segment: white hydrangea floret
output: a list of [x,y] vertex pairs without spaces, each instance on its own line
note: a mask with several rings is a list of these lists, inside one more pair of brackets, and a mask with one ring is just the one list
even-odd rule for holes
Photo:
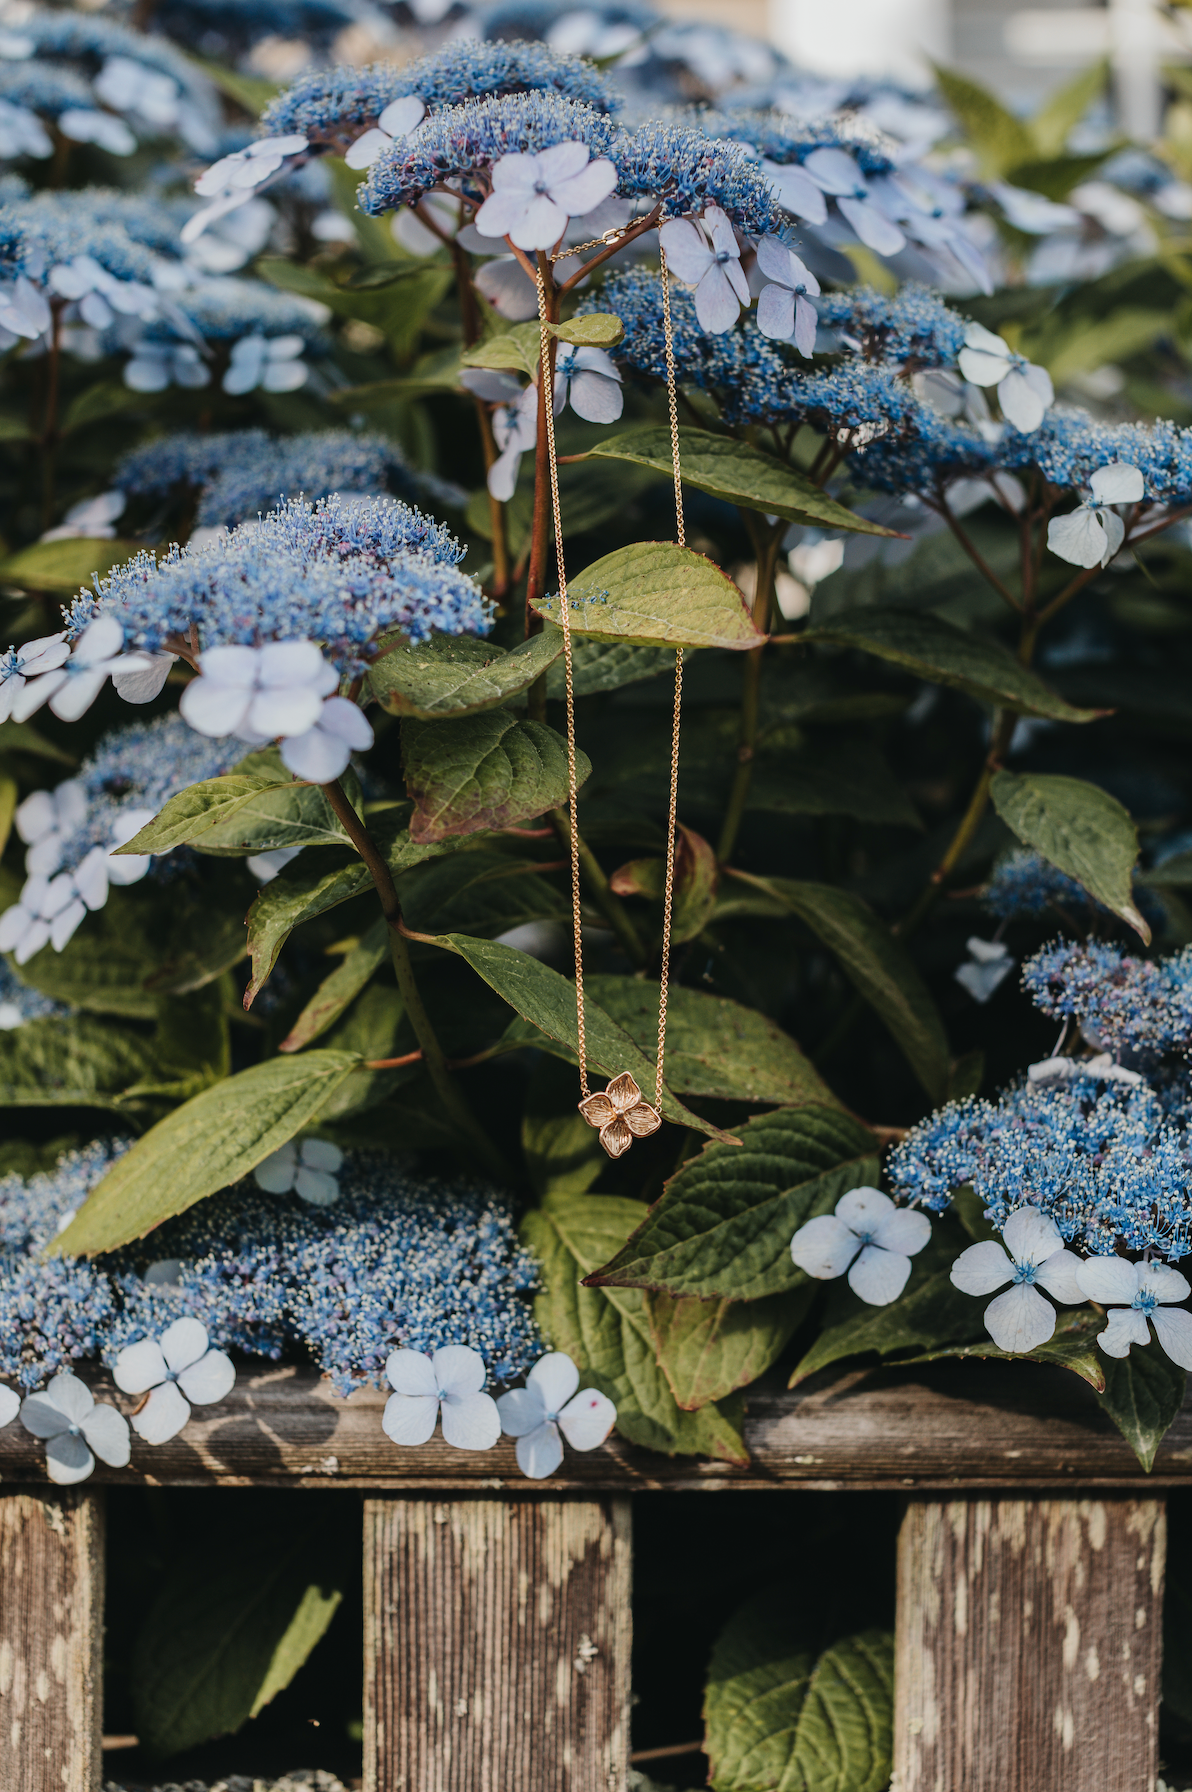
[[1090,494],[1076,511],[1051,519],[1048,525],[1047,541],[1049,550],[1068,563],[1086,568],[1107,565],[1121,547],[1125,533],[1124,522],[1110,506],[1121,503],[1138,503],[1144,498],[1144,481],[1139,469],[1126,463],[1112,462],[1094,472],[1090,480]]
[[338,1199],[340,1191],[337,1175],[343,1164],[343,1152],[330,1141],[311,1138],[298,1143],[291,1140],[264,1159],[254,1172],[254,1179],[259,1187],[270,1193],[295,1192],[303,1201],[316,1206],[329,1206]]
[[1183,1369],[1192,1369],[1192,1314],[1173,1305],[1186,1299],[1192,1288],[1183,1274],[1164,1263],[1132,1262],[1114,1256],[1096,1256],[1081,1263],[1075,1274],[1085,1296],[1108,1307],[1106,1328],[1097,1336],[1101,1351],[1115,1358],[1126,1358],[1133,1344],[1145,1346],[1151,1342],[1148,1320],[1168,1357]]
[[569,217],[584,216],[612,194],[618,179],[616,168],[605,158],[591,160],[588,146],[579,141],[565,141],[536,154],[511,154],[500,157],[492,167],[492,192],[475,215],[474,226],[483,237],[507,237],[514,246],[525,251],[552,248],[563,236]]
[[357,170],[369,168],[397,139],[407,137],[418,125],[426,114],[425,104],[418,95],[409,95],[394,100],[382,110],[375,127],[370,128],[354,141],[344,158],[348,167]]
[[512,1390],[500,1396],[496,1402],[503,1432],[516,1439],[517,1464],[528,1478],[543,1479],[552,1474],[563,1461],[563,1440],[579,1451],[593,1450],[605,1441],[616,1420],[616,1406],[607,1396],[592,1388],[579,1389],[579,1369],[566,1353],[549,1352],[529,1370],[524,1388]]
[[148,1396],[131,1417],[132,1427],[149,1444],[163,1444],[179,1433],[191,1417],[191,1404],[211,1404],[224,1399],[236,1383],[235,1367],[225,1352],[211,1347],[206,1327],[199,1320],[187,1316],[168,1326],[159,1339],[143,1339],[120,1350],[113,1367],[113,1378],[123,1393]]
[[568,402],[577,416],[595,423],[611,423],[621,418],[624,400],[620,372],[607,352],[597,347],[579,347],[561,342],[557,350],[554,397],[556,415]]
[[385,1362],[385,1375],[395,1391],[387,1401],[381,1426],[395,1444],[416,1447],[430,1441],[441,1412],[443,1439],[454,1448],[482,1451],[495,1445],[501,1433],[501,1422],[495,1400],[483,1390],[486,1377],[485,1363],[479,1353],[465,1346],[444,1346],[435,1350],[432,1357],[411,1349],[396,1349]]
[[1077,1276],[1082,1260],[1067,1250],[1055,1221],[1029,1204],[1012,1211],[1001,1230],[1004,1245],[992,1240],[975,1243],[960,1254],[952,1265],[951,1281],[960,1291],[973,1295],[984,1295],[1011,1284],[1006,1293],[1000,1295],[985,1309],[984,1322],[994,1344],[1006,1352],[1021,1353],[1030,1351],[1053,1337],[1057,1311],[1035,1286],[1044,1288],[1064,1305],[1079,1305],[1086,1299]]
[[145,656],[123,654],[123,629],[112,615],[100,615],[88,624],[74,643],[68,658],[33,675],[26,670],[24,686],[13,699],[10,712],[13,720],[23,722],[46,703],[61,721],[76,721],[89,708],[114,671],[139,669]]
[[0,1383],[0,1429],[10,1423],[18,1415],[21,1405],[21,1398],[16,1392],[5,1384]]
[[183,717],[195,731],[215,739],[231,734],[253,746],[281,738],[283,763],[297,776],[318,783],[330,782],[347,768],[352,750],[363,751],[373,744],[373,729],[358,707],[347,699],[331,696],[340,680],[334,668],[325,661],[317,644],[308,640],[270,643],[260,647],[231,644],[206,649],[199,658],[200,675],[186,686],[179,705]]
[[702,227],[692,219],[671,219],[661,227],[659,235],[669,269],[679,280],[695,288],[694,300],[697,318],[702,329],[712,335],[725,332],[737,323],[741,308],[750,304],[749,286],[740,262],[740,247],[728,215],[720,208],[710,204],[703,213]]
[[51,1482],[69,1486],[88,1478],[94,1470],[96,1456],[111,1467],[126,1467],[131,1455],[128,1420],[110,1404],[96,1402],[88,1386],[75,1375],[67,1371],[55,1375],[44,1390],[23,1400],[20,1412],[22,1425],[33,1435],[46,1441],[47,1472]]
[[854,159],[845,150],[835,147],[822,147],[811,152],[802,163],[803,170],[826,193],[835,198],[838,209],[862,243],[881,255],[895,254],[905,246],[905,235],[881,207],[878,196],[880,189],[873,187]]
[[969,958],[954,971],[954,978],[977,1003],[986,1004],[1017,963],[1001,940],[986,940],[978,936],[971,936],[966,943]]
[[980,387],[996,386],[1003,415],[1019,432],[1029,433],[1039,428],[1045,413],[1054,400],[1054,391],[1049,373],[1012,351],[1004,339],[977,323],[969,323],[965,335],[965,347],[960,351],[959,366],[966,380]]
[[797,1230],[789,1248],[795,1265],[816,1279],[834,1279],[848,1272],[847,1281],[855,1294],[870,1305],[887,1305],[901,1295],[911,1271],[911,1257],[924,1248],[931,1235],[931,1221],[918,1210],[897,1207],[890,1197],[873,1187],[861,1186],[848,1191],[836,1204],[834,1215],[817,1215]]
[[814,352],[819,317],[811,300],[820,293],[819,283],[798,257],[775,237],[762,237],[758,244],[757,257],[758,266],[769,282],[758,295],[757,324],[762,334],[776,340],[793,341],[798,353],[810,359]]
[[535,449],[537,441],[538,394],[536,385],[531,384],[525,388],[515,402],[498,406],[492,417],[494,438],[500,453],[488,471],[487,482],[490,494],[501,502],[509,502],[516,488],[522,455]]
[[238,339],[231,350],[228,367],[221,381],[222,390],[231,395],[239,396],[258,388],[275,393],[297,390],[307,382],[310,369],[302,357],[306,346],[305,339],[297,333],[289,333],[271,338],[255,333]]
[[117,489],[112,489],[80,501],[68,509],[61,524],[43,533],[38,539],[43,542],[70,539],[112,539],[116,536],[115,522],[123,513],[127,502],[125,494]]
[[209,224],[250,200],[258,188],[278,174],[290,158],[303,154],[309,147],[308,139],[300,133],[287,134],[259,139],[246,148],[223,157],[207,168],[194,184],[195,194],[212,201],[188,219],[180,234],[183,245],[195,242]]

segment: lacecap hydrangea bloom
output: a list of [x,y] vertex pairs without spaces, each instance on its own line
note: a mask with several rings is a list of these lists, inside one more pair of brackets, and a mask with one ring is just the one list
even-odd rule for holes
[[1142,1066],[1174,1053],[1186,1055],[1192,1046],[1192,949],[1155,962],[1098,941],[1081,942],[1056,942],[1041,949],[1024,966],[1023,985],[1042,1012],[1054,1019],[1077,1020],[1088,1044]]

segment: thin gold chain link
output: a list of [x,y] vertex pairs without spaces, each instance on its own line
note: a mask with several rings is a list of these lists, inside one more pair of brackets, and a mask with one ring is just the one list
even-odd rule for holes
[[549,259],[552,266],[559,261],[595,249],[606,248],[618,241],[620,237],[626,234],[629,226],[611,228],[599,238],[583,243],[562,248],[550,254]]
[[541,264],[535,265],[540,329],[540,376],[545,414],[559,592],[560,618],[564,641],[567,728],[568,799],[577,1026],[579,1078],[583,1098],[588,1098],[583,971],[581,902],[572,643],[563,544],[554,422],[554,397],[545,288]]
[[[664,904],[661,957],[658,1035],[655,1088],[655,1106],[660,1107],[663,1089],[669,982],[669,969],[677,829],[677,800],[683,661],[683,649],[676,650],[675,679]],[[685,547],[685,523],[682,493],[674,347],[666,253],[660,245],[660,266],[675,504],[677,545]]]

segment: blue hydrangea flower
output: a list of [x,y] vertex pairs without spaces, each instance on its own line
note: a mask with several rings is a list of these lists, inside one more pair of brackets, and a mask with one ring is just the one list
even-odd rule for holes
[[1148,961],[1117,947],[1094,941],[1078,943],[1056,941],[1038,951],[1024,966],[1023,985],[1042,1012],[1052,1018],[1077,1019],[1087,1041],[1119,1058],[1125,1056],[1139,1063],[1152,1063],[1174,1052],[1187,1052],[1192,1043],[1192,949],[1160,961]]

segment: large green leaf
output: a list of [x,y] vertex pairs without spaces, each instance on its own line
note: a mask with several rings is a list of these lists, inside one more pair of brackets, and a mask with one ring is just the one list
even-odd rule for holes
[[382,917],[373,924],[322,983],[309,1001],[278,1049],[284,1052],[298,1051],[310,1044],[336,1022],[366,986],[375,972],[390,956],[390,938],[387,921]]
[[[675,666],[675,652],[668,648],[635,645],[629,642],[577,638],[573,645],[573,689],[577,697],[610,691],[666,673],[673,677]],[[547,675],[547,693],[550,698],[561,701],[565,696],[565,667],[560,659],[552,665]]]
[[463,365],[493,370],[523,373],[535,378],[541,363],[541,326],[536,320],[522,323],[467,350],[460,358]]
[[712,1143],[680,1169],[621,1250],[592,1276],[594,1286],[641,1287],[681,1295],[752,1300],[802,1286],[808,1279],[789,1256],[794,1232],[811,1217],[833,1211],[839,1198],[852,1187],[874,1183],[879,1168],[874,1137],[857,1119],[837,1108],[809,1105],[775,1110],[735,1130],[741,1146]]
[[833,952],[847,976],[884,1022],[933,1102],[944,1100],[951,1065],[946,1035],[936,1005],[906,950],[858,896],[831,886],[780,878],[763,879],[735,872],[733,876],[764,895],[776,897]]
[[1003,646],[957,627],[930,612],[889,607],[875,607],[849,611],[836,620],[805,631],[802,641],[828,643],[859,649],[903,667],[926,680],[958,688],[982,702],[1021,713],[1074,723],[1094,721],[1103,711],[1072,708]]
[[540,1057],[529,1078],[521,1128],[522,1150],[532,1187],[539,1197],[549,1193],[584,1194],[591,1187],[608,1161],[596,1133],[577,1110],[577,1077],[565,1061],[545,1054]]
[[52,1248],[56,1254],[87,1255],[111,1250],[146,1234],[166,1219],[241,1178],[310,1123],[348,1078],[360,1072],[360,1059],[352,1053],[323,1050],[268,1060],[205,1091],[149,1130],[106,1174]]
[[[1150,1473],[1160,1442],[1183,1406],[1187,1381],[1186,1372],[1171,1361],[1157,1344],[1149,1347],[1135,1345],[1124,1359],[1100,1356],[1105,1385],[1099,1396],[1100,1405],[1126,1439],[1145,1470]],[[1098,1315],[1098,1330],[1103,1328]]]
[[475,713],[495,708],[529,687],[563,652],[562,632],[550,629],[530,637],[508,653],[492,643],[466,636],[432,635],[430,639],[414,646],[397,647],[375,662],[368,673],[368,685],[383,707],[396,714],[431,719]]
[[617,1405],[617,1428],[630,1442],[668,1454],[704,1454],[739,1463],[749,1459],[736,1424],[714,1404],[692,1414],[679,1408],[656,1361],[645,1295],[636,1289],[603,1291],[581,1286],[581,1277],[624,1240],[636,1221],[640,1204],[623,1198],[553,1192],[522,1221],[521,1237],[541,1266],[542,1292],[536,1297],[535,1310],[541,1328],[553,1347],[569,1354],[580,1368],[584,1381],[606,1393]]
[[1127,809],[1100,787],[1078,779],[1042,773],[1017,774],[1003,770],[995,775],[990,789],[995,808],[1019,839],[1084,886],[1093,897],[1130,924],[1146,944],[1151,931],[1133,901],[1131,874],[1139,854],[1137,831]]
[[[409,718],[402,723],[402,749],[407,788],[416,805],[410,824],[411,837],[417,843],[433,843],[453,835],[500,828],[530,820],[567,801],[568,790],[567,744],[561,736],[543,723],[519,719],[509,712],[494,710],[433,723]],[[592,769],[585,755],[576,751],[576,776],[581,784]]]
[[[681,474],[684,483],[724,501],[791,521],[815,524],[832,529],[884,536],[897,533],[854,514],[814,483],[806,474],[747,442],[695,428],[679,429]],[[645,425],[600,442],[587,452],[587,457],[631,462],[670,474],[673,468],[670,429],[664,425]]]
[[1109,66],[1107,59],[1100,59],[1049,94],[1030,121],[1030,131],[1039,154],[1048,157],[1059,156],[1063,150],[1073,129],[1080,123],[1089,109],[1102,95],[1107,85]]
[[[757,631],[738,587],[708,558],[672,543],[637,542],[608,554],[581,572],[569,585],[569,614],[572,633],[645,645],[746,650],[756,647],[765,638]],[[557,596],[544,598],[534,607],[552,622],[559,623],[560,611]]]
[[893,1636],[875,1629],[844,1637],[817,1653],[818,1625],[799,1587],[780,1586],[756,1596],[737,1613],[718,1638],[710,1662],[704,1712],[710,1785],[718,1792],[883,1792],[890,1775],[893,1733]]
[[141,551],[143,544],[139,542],[88,538],[71,538],[49,542],[38,542],[0,561],[0,582],[7,586],[32,591],[42,591],[64,596],[74,595],[82,586],[89,586],[93,574],[103,575]]
[[562,891],[538,870],[536,861],[480,848],[433,860],[404,874],[398,887],[404,917],[414,930],[440,929],[491,938],[530,921],[563,918],[569,911]]
[[0,1106],[76,1106],[120,1109],[123,1092],[153,1073],[155,1054],[150,1040],[138,1034],[82,1015],[71,1017],[43,1017],[29,1021],[19,1028],[0,1032]]
[[115,850],[119,853],[164,853],[185,842],[200,852],[218,855],[246,855],[288,847],[348,843],[347,836],[321,787],[292,780],[283,781],[234,773],[190,786],[170,799],[159,814],[126,845]]
[[918,812],[895,776],[879,747],[873,741],[838,728],[818,731],[795,749],[778,753],[777,745],[764,740],[757,758],[747,800],[748,811],[782,814],[821,815],[842,814],[879,825],[923,828]]
[[314,267],[267,257],[257,262],[257,271],[271,284],[326,305],[332,312],[368,323],[386,335],[396,356],[402,358],[412,351],[424,318],[446,293],[453,280],[453,270],[445,263],[428,259],[396,283],[377,290],[361,290],[337,285]]
[[[579,1052],[575,984],[539,960],[497,941],[485,941],[459,934],[435,935],[434,943],[460,956],[526,1021],[572,1054]],[[585,999],[585,1015],[587,1061],[590,1069],[611,1077],[629,1070],[648,1101],[653,1102],[654,1065],[629,1036],[594,1000]],[[664,1118],[725,1141],[732,1138],[688,1109],[665,1086],[660,1108]]]
[[[834,1096],[792,1039],[764,1015],[728,999],[682,986],[673,986],[669,991],[666,1060],[667,1082],[679,1093],[701,1097],[783,1105],[832,1104]],[[598,975],[586,978],[585,989],[646,1054],[655,1051],[658,1031],[659,985],[630,977]]]
[[679,1407],[692,1411],[723,1398],[754,1381],[772,1365],[806,1315],[816,1292],[811,1284],[788,1292],[749,1302],[687,1298],[677,1299],[662,1293],[647,1296],[647,1306],[658,1359]]
[[281,1551],[246,1544],[214,1564],[208,1551],[192,1546],[162,1586],[138,1636],[134,1649],[132,1680],[135,1719],[141,1744],[152,1757],[162,1758],[239,1729],[289,1684],[327,1629],[344,1594],[340,1565],[320,1543],[319,1530]]
[[937,65],[934,73],[942,96],[962,127],[969,143],[976,152],[981,173],[987,176],[1000,177],[1017,164],[1027,162],[1038,156],[1038,145],[1029,126],[1004,107],[990,91],[967,76]]
[[789,1383],[792,1387],[834,1362],[873,1353],[882,1358],[915,1352],[922,1356],[955,1344],[988,1340],[982,1318],[983,1304],[952,1286],[949,1273],[952,1261],[967,1242],[957,1228],[937,1221],[936,1234],[925,1250],[913,1260],[911,1274],[905,1291],[887,1306],[875,1307],[860,1300],[843,1282],[832,1286],[826,1324],[792,1372]]

